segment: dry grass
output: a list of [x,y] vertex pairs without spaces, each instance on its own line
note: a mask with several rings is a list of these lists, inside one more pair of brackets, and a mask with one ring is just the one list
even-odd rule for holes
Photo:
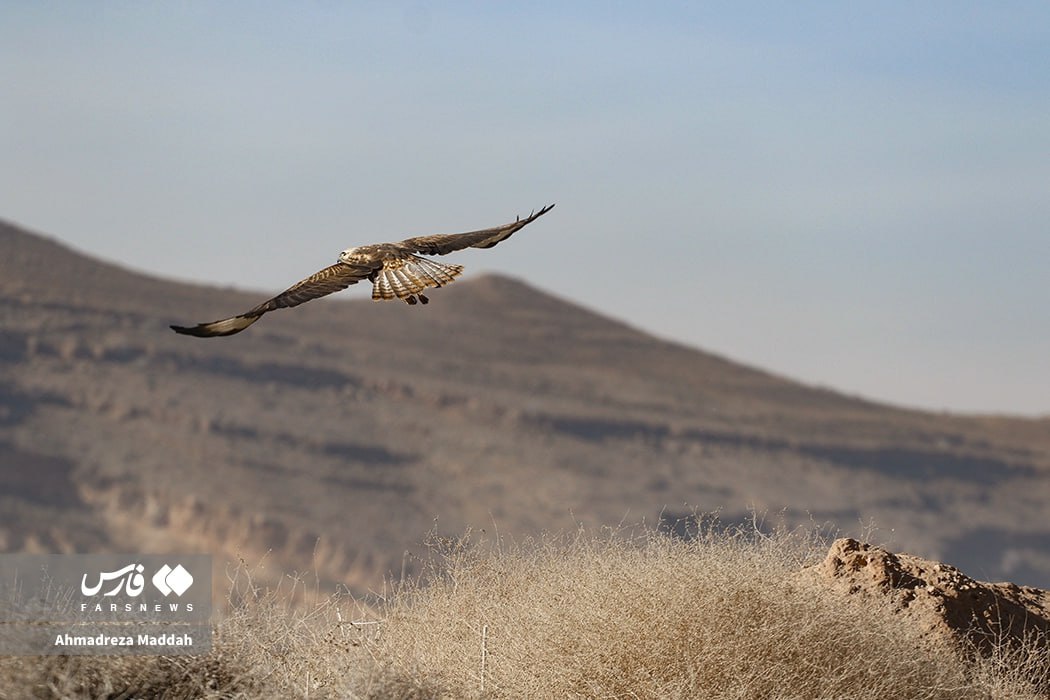
[[1028,700],[1036,698],[1050,698],[1050,645],[1039,633],[1032,633],[1025,638],[1020,645],[1004,640],[997,640],[990,657],[981,657],[975,647],[971,655],[973,662],[969,670],[973,685],[981,689],[987,697],[997,700]]
[[883,609],[812,587],[793,574],[823,554],[823,549],[804,535],[704,531],[696,541],[685,542],[642,530],[552,537],[516,544],[466,540],[435,542],[436,557],[425,582],[404,585],[390,597],[378,597],[370,614],[348,597],[336,597],[309,608],[289,609],[290,591],[257,591],[242,568],[233,579],[230,614],[218,625],[213,653],[204,657],[0,659],[0,697],[182,697],[549,698],[1030,698],[1047,674],[1046,647],[1036,645],[973,664],[924,651],[917,634]]
[[955,660],[923,655],[917,638],[883,610],[873,610],[792,582],[794,571],[821,551],[799,537],[707,532],[691,543],[643,533],[640,540],[615,534],[599,538],[587,534],[526,544],[502,555],[477,546],[453,546],[447,554],[443,577],[426,587],[407,592],[387,614],[381,634],[368,645],[387,678],[397,679],[401,687],[430,688],[450,697],[599,697],[626,698],[727,697],[828,698],[856,697],[937,698],[964,697],[965,677]]

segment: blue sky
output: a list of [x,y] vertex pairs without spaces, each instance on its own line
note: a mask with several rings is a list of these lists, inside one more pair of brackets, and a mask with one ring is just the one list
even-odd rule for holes
[[495,271],[530,279],[535,285],[661,335],[800,380],[910,407],[1050,415],[1050,316],[1047,311],[1050,242],[1050,6],[1044,2],[948,3],[429,3],[108,3],[10,2],[0,5],[0,217],[55,236],[84,251],[163,276],[274,292],[329,263],[348,245],[495,225],[552,201],[558,209],[503,247],[461,255],[469,273]]

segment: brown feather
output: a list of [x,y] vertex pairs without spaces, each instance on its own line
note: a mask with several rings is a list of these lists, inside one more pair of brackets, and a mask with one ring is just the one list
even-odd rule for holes
[[481,248],[490,248],[509,237],[514,233],[554,208],[553,204],[545,207],[525,218],[500,226],[476,231],[457,234],[437,234],[410,238],[402,241],[396,245],[404,250],[425,255],[443,255],[470,247]]
[[338,291],[369,277],[373,273],[373,268],[362,266],[353,266],[340,262],[325,268],[297,283],[280,294],[240,315],[208,323],[203,323],[193,327],[171,326],[177,333],[202,337],[215,337],[232,335],[245,329],[267,312],[282,308],[289,308]]

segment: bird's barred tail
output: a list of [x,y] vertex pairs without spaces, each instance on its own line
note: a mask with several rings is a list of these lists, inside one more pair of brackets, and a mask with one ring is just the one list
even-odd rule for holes
[[463,272],[462,265],[449,265],[418,256],[412,256],[401,260],[387,261],[375,277],[372,293],[373,300],[388,300],[399,298],[411,304],[415,303],[417,295],[424,304],[428,300],[420,293],[429,287],[441,287],[452,282]]

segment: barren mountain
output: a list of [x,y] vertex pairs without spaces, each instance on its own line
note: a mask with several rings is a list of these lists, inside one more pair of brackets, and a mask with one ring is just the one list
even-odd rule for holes
[[468,278],[435,293],[428,307],[372,303],[361,289],[271,315],[238,337],[203,340],[175,335],[166,325],[221,317],[253,306],[267,295],[161,281],[83,256],[52,240],[0,223],[0,541],[6,551],[204,551],[223,559],[266,560],[271,574],[316,569],[326,580],[377,587],[385,574],[398,574],[429,530],[459,535],[468,525],[517,536],[542,530],[663,518],[669,529],[689,530],[677,515],[720,509],[727,519],[786,508],[788,521],[829,522],[849,535],[874,520],[880,542],[957,565],[980,577],[1050,587],[1050,421],[946,415],[903,410],[807,386],[649,335],[514,280],[495,276]]

